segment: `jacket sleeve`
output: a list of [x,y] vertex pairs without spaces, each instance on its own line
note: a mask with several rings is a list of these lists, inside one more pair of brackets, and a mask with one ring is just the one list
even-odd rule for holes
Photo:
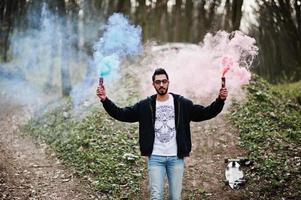
[[108,98],[105,99],[107,100],[102,101],[103,106],[106,111],[109,115],[117,120],[124,122],[137,122],[139,118],[138,115],[138,104],[140,103],[137,103],[133,106],[132,106],[121,108],[117,106]]
[[202,106],[203,105],[192,104],[191,112],[190,116],[192,122],[193,121],[197,122],[207,120],[212,118],[216,116],[222,111],[224,104],[224,100],[218,98],[210,105],[206,107]]

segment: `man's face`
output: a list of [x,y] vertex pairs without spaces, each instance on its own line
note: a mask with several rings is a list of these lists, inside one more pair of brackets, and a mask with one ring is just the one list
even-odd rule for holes
[[168,91],[169,82],[165,74],[161,74],[159,75],[155,75],[155,78],[153,84],[154,87],[157,92],[157,94],[162,96],[166,94]]

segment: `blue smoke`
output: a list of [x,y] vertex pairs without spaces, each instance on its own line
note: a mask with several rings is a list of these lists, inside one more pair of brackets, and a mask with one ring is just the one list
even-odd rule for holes
[[110,76],[118,72],[119,66],[123,60],[128,56],[134,56],[138,55],[142,52],[141,35],[142,30],[140,26],[135,26],[130,24],[128,19],[123,15],[119,13],[114,13],[108,20],[107,24],[105,26],[105,31],[103,35],[95,45],[94,48],[94,65],[97,67],[98,75],[103,77]]

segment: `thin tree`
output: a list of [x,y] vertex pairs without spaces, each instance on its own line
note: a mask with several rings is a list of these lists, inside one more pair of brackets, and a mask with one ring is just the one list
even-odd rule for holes
[[258,8],[258,19],[259,23],[256,36],[259,42],[259,46],[262,50],[260,60],[260,65],[257,71],[261,73],[271,81],[276,82],[283,78],[289,80],[296,80],[300,79],[301,71],[301,40],[300,23],[301,25],[300,16],[300,0],[291,1],[285,0],[269,0],[267,1],[257,1]]
[[61,65],[60,69],[61,77],[62,95],[65,96],[69,96],[72,88],[71,85],[70,75],[69,68],[70,60],[69,62],[70,57],[70,53],[69,55],[71,49],[70,44],[70,27],[67,20],[66,13],[66,8],[65,1],[63,0],[56,0],[56,5],[59,16],[62,18],[61,33],[63,33],[62,39],[61,54]]
[[242,16],[242,10],[243,0],[233,0],[232,5],[232,15],[231,19],[232,25],[232,30],[239,30],[241,20]]

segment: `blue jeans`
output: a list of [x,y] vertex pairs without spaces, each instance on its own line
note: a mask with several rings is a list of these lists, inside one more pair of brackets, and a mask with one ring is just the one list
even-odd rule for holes
[[180,159],[176,156],[163,156],[151,155],[148,160],[149,185],[150,187],[150,200],[162,200],[164,192],[164,179],[167,174],[169,188],[169,200],[181,200],[182,183],[184,170],[184,159]]

